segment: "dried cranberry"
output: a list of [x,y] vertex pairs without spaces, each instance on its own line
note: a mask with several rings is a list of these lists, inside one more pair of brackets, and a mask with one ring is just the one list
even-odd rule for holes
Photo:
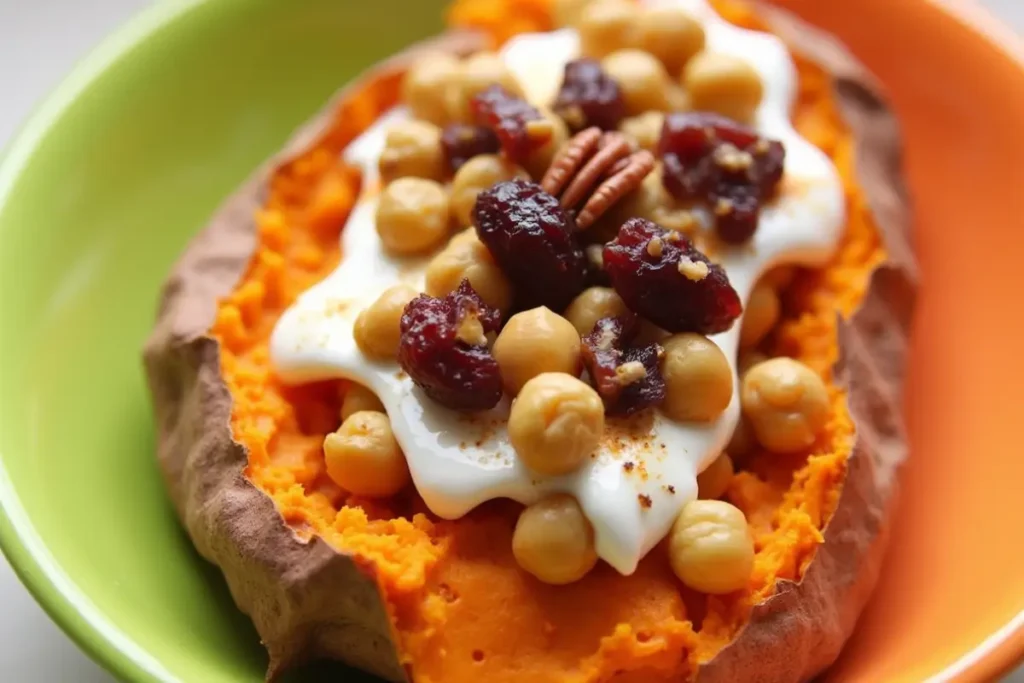
[[446,126],[442,133],[441,140],[442,146],[450,172],[454,173],[466,162],[473,157],[479,155],[496,153],[501,148],[496,135],[489,129],[484,127],[457,123]]
[[639,325],[637,317],[632,313],[624,316],[606,317],[598,320],[591,332],[582,338],[582,356],[583,362],[592,381],[601,396],[607,400],[616,398],[622,387],[616,375],[616,370],[623,361],[623,350],[637,333]]
[[616,291],[631,310],[670,332],[692,331],[707,334],[719,333],[729,329],[742,310],[740,299],[723,269],[709,261],[683,234],[668,231],[647,219],[631,218],[624,223],[615,239],[605,246],[603,257],[604,266]]
[[471,109],[477,123],[487,127],[495,133],[502,149],[508,158],[516,162],[523,162],[533,150],[542,146],[550,139],[551,131],[540,133],[530,127],[530,121],[541,121],[543,117],[538,110],[526,101],[511,94],[499,85],[492,85],[472,98]]
[[666,391],[665,381],[660,368],[660,364],[664,351],[662,347],[654,342],[646,345],[626,349],[623,358],[624,362],[619,371],[620,379],[625,382],[632,378],[631,373],[621,372],[632,364],[639,364],[644,370],[643,376],[633,381],[628,381],[621,391],[616,404],[612,407],[611,412],[621,414],[631,414],[650,406],[659,404],[664,400]]
[[660,361],[663,351],[656,343],[634,348],[626,347],[638,330],[638,320],[635,315],[603,318],[596,323],[592,332],[582,339],[582,359],[589,375],[604,403],[608,412],[614,414],[631,414],[662,401],[665,395],[665,384],[660,369]]
[[616,81],[605,72],[598,61],[593,59],[584,58],[571,61],[565,66],[563,81],[553,105],[554,112],[562,117],[573,132],[577,132],[591,126],[596,126],[604,130],[615,130],[626,114],[625,105],[621,89]]
[[563,209],[558,200],[533,182],[518,179],[499,183],[478,195],[473,211],[474,223],[478,235],[515,287],[518,304],[525,309],[543,305],[555,310],[562,310],[586,286],[587,264],[583,251],[574,238],[575,225],[572,216]]
[[422,294],[407,304],[400,322],[401,336],[398,359],[402,368],[429,397],[447,407],[459,410],[484,410],[495,406],[502,397],[502,383],[498,365],[482,337],[486,333],[499,331],[501,323],[500,312],[483,302],[467,280],[463,280],[458,289],[441,299]]
[[723,240],[730,243],[740,243],[750,238],[755,232],[762,203],[773,195],[783,175],[785,149],[781,143],[760,137],[755,131],[720,115],[707,113],[674,113],[666,115],[659,144],[659,153],[664,165],[664,186],[677,199],[704,199],[711,203],[716,219],[716,229]]

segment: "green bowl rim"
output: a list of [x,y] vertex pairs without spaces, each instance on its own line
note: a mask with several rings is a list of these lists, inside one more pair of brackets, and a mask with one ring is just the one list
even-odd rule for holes
[[[94,660],[121,679],[147,683],[178,680],[162,664],[132,641],[131,637],[112,623],[75,584],[51,555],[27,515],[13,486],[0,453],[0,547],[19,578],[40,605],[65,633]],[[112,66],[129,55],[153,35],[196,9],[207,0],[165,0],[156,3],[136,14],[107,37],[82,60],[73,69],[25,121],[0,160],[0,206],[5,205],[19,176],[50,130],[59,123],[70,105],[87,90]]]
[[[104,615],[73,582],[48,551],[21,504],[0,455],[0,548],[24,585],[54,622],[89,656],[119,678],[141,683],[175,681],[175,677]],[[60,121],[66,109],[106,71],[156,33],[195,10],[208,0],[162,0],[139,12],[113,32],[76,65],[51,94],[27,118],[0,157],[0,207],[5,204],[20,174],[50,129]],[[944,670],[943,674],[962,680],[1006,672],[1024,656],[1024,611]],[[1024,41],[981,6],[962,0],[922,0],[956,20],[1020,66],[1024,79]]]

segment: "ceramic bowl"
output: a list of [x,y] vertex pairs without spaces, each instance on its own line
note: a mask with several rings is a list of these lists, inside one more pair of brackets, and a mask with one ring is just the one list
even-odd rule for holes
[[[30,119],[0,165],[0,539],[16,571],[53,618],[90,654],[122,678],[135,681],[182,680],[209,683],[262,680],[266,663],[254,631],[234,608],[219,574],[196,556],[167,503],[153,455],[153,431],[138,351],[154,317],[157,290],[172,261],[221,200],[338,87],[363,67],[441,28],[441,0],[376,0],[369,4],[332,0],[194,0],[157,4],[107,41],[83,63]],[[1024,288],[1024,239],[1020,222],[1024,184],[1024,53],[1011,35],[966,3],[876,0],[843,3],[791,0],[782,3],[845,41],[876,72],[888,90],[905,132],[907,176],[916,201],[917,241],[924,283],[914,342],[908,409],[913,450],[881,585],[832,677],[838,680],[919,681],[934,675],[982,681],[1011,666],[1024,651],[1024,503],[1024,461],[1017,444],[1024,357],[1016,348],[1024,334],[1019,297]]]

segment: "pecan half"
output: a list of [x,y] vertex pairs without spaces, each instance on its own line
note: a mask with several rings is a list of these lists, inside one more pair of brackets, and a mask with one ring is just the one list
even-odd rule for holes
[[550,194],[560,197],[560,205],[569,210],[578,209],[575,222],[580,230],[587,229],[625,195],[639,187],[643,180],[655,167],[655,160],[652,154],[644,150],[634,152],[628,141],[622,134],[615,132],[602,133],[599,128],[593,127],[580,132],[566,143],[556,156],[541,182],[541,187]]

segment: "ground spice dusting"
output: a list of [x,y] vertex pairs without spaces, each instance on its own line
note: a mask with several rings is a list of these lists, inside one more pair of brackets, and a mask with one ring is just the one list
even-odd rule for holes
[[[540,586],[524,577],[512,557],[510,538],[519,507],[507,501],[491,501],[457,522],[437,521],[414,494],[390,501],[360,499],[341,490],[325,476],[321,442],[339,421],[339,383],[325,382],[297,388],[283,387],[271,373],[267,341],[277,319],[298,294],[328,274],[340,260],[338,235],[359,191],[359,175],[336,161],[342,148],[398,98],[397,76],[373,82],[341,106],[328,133],[273,175],[265,204],[257,217],[259,246],[247,272],[233,293],[221,302],[212,332],[221,344],[222,373],[233,398],[232,431],[250,452],[246,475],[273,498],[287,522],[304,536],[316,533],[335,546],[374,564],[404,663],[414,661],[417,680],[431,683],[487,680],[499,683],[511,675],[529,681],[677,681],[729,643],[743,625],[752,605],[771,594],[777,579],[798,579],[822,540],[821,531],[836,504],[854,434],[842,390],[830,388],[834,416],[806,458],[755,454],[731,482],[726,497],[748,515],[758,550],[750,589],[744,593],[709,598],[698,631],[686,617],[699,607],[682,592],[660,547],[650,554],[631,577],[621,576],[603,564],[579,583],[560,587]],[[785,295],[787,316],[776,333],[776,352],[796,357],[827,378],[837,355],[835,310],[850,314],[864,294],[871,269],[885,258],[864,197],[854,178],[853,142],[837,114],[826,73],[797,58],[801,92],[794,116],[797,129],[834,160],[844,180],[849,212],[846,236],[832,265],[820,271],[803,273]],[[484,29],[497,44],[516,32],[551,28],[546,0],[459,0],[449,14],[453,24]],[[730,0],[712,2],[728,20],[747,27],[761,27],[746,6]]]

